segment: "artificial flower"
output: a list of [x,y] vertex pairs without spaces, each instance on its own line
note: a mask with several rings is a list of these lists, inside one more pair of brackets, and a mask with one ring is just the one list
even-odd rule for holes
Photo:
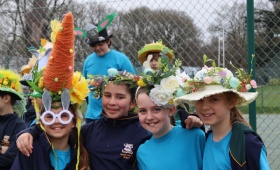
[[155,85],[155,87],[150,91],[149,95],[152,101],[158,106],[163,106],[168,104],[169,100],[173,99],[174,97],[173,92],[172,92],[168,90],[163,89],[161,86]]
[[60,31],[61,23],[57,20],[52,20],[51,23],[51,31],[52,29],[51,35],[51,39],[52,43],[55,43],[57,33]]
[[82,104],[86,96],[88,95],[89,91],[87,87],[88,85],[86,79],[82,76],[80,72],[75,72],[73,76],[72,83],[72,87],[70,91],[70,101],[73,103]]
[[177,78],[175,77],[177,76],[170,76],[166,78],[163,78],[160,83],[160,85],[164,90],[168,90],[174,92],[175,92],[176,89],[179,88],[179,83]]

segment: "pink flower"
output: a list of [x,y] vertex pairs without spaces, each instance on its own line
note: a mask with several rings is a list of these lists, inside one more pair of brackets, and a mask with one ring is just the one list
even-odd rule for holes
[[251,80],[250,83],[251,84],[253,88],[257,88],[257,84],[255,80]]

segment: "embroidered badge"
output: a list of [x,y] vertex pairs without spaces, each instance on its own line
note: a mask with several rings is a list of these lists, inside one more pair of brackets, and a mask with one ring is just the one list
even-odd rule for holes
[[3,138],[2,142],[1,143],[2,146],[9,146],[10,145],[9,138],[10,140],[10,136],[5,135]]
[[133,149],[133,144],[124,143],[124,149],[122,149],[122,153],[120,154],[123,158],[128,159],[129,159],[134,156],[133,155],[132,147]]

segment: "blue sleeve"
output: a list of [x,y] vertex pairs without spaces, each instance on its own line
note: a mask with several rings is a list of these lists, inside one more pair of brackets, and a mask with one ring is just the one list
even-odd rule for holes
[[87,78],[86,66],[87,64],[87,57],[84,62],[82,74],[87,80]]
[[270,170],[270,169],[266,153],[266,150],[264,146],[262,146],[260,157],[260,170]]
[[122,70],[126,70],[126,71],[131,73],[136,74],[135,70],[132,63],[131,62],[128,57],[128,55],[127,57],[124,53],[123,56],[124,54],[123,61],[121,68],[122,66]]

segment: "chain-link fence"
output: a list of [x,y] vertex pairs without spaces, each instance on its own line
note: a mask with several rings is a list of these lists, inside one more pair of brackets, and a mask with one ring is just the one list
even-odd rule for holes
[[[192,75],[203,64],[202,59],[203,54],[217,61],[218,65],[232,69],[230,61],[236,66],[248,69],[248,54],[247,49],[248,45],[247,34],[247,5],[245,1],[239,0],[202,0],[198,1],[194,0],[103,0],[35,0],[30,1],[6,0],[0,0],[0,63],[1,67],[10,68],[18,72],[22,65],[26,64],[31,55],[26,48],[33,46],[38,49],[40,43],[40,38],[50,38],[50,21],[55,18],[60,20],[65,12],[71,11],[75,18],[75,27],[84,28],[87,23],[97,23],[105,16],[114,11],[119,13],[108,29],[113,33],[113,48],[123,52],[130,58],[136,68],[142,68],[137,59],[137,51],[146,44],[161,39],[163,43],[174,50],[176,57],[181,59],[188,74]],[[255,0],[254,5],[254,20],[256,71],[256,78],[259,85],[259,96],[256,102],[257,124],[257,130],[266,145],[270,164],[272,169],[280,169],[280,144],[280,105],[280,77],[280,2],[276,0]],[[76,37],[76,70],[81,70],[84,60],[91,50],[81,37]],[[248,107],[241,109],[247,117]]]

